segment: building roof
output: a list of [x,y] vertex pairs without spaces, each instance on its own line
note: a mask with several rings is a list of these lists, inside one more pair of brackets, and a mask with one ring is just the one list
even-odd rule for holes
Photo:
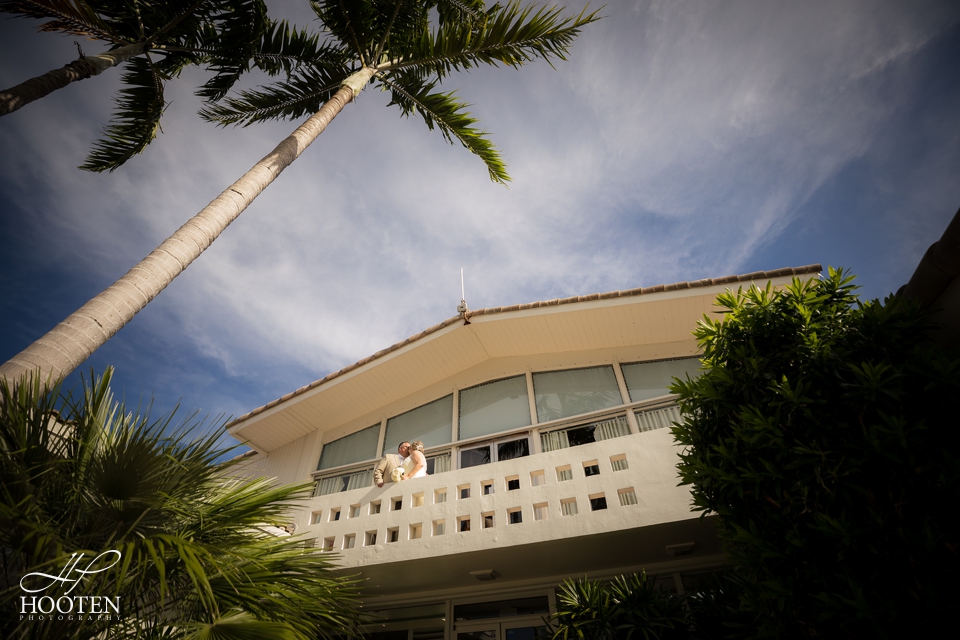
[[465,324],[464,320],[472,321],[491,316],[581,303],[639,297],[693,289],[700,289],[753,281],[815,274],[821,272],[821,265],[815,264],[799,267],[793,267],[713,278],[601,293],[498,307],[492,307],[469,311],[462,315],[454,316],[311,383],[253,410],[229,423],[228,428],[233,432],[252,419],[321,387],[330,385],[347,374],[354,372],[416,343],[423,342],[428,338],[457,323]]

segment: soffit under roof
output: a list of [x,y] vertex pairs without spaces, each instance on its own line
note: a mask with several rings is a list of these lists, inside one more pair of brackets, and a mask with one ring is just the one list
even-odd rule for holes
[[587,351],[688,340],[699,318],[714,311],[715,295],[739,283],[753,281],[785,282],[794,275],[809,275],[820,271],[819,264],[730,277],[601,294],[474,311],[467,314],[468,324],[460,317],[452,318],[236,419],[230,426],[230,434],[266,453],[319,429],[329,430],[491,359]]

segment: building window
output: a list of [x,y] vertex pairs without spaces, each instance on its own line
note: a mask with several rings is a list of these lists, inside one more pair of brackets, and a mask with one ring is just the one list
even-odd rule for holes
[[522,436],[471,447],[460,449],[460,469],[465,468],[530,456],[529,436]]
[[402,497],[393,497],[392,500],[392,511],[398,511],[402,509],[403,500]]
[[590,505],[592,511],[604,510],[607,509],[607,505],[606,500],[604,494],[597,494],[589,496]]
[[487,512],[482,514],[483,528],[485,529],[494,528],[494,512]]
[[576,515],[578,512],[576,498],[570,498],[561,500],[561,513],[565,516],[569,516]]
[[339,521],[341,513],[341,508],[330,509],[329,521],[332,522]]
[[369,511],[370,515],[375,515],[380,513],[381,509],[381,501],[372,501],[369,506]]
[[335,539],[334,537],[327,537],[329,538],[324,538],[322,550],[328,552],[333,551]]
[[572,470],[568,464],[564,466],[556,468],[557,479],[559,483],[560,482],[569,481],[573,479]]
[[317,524],[321,523],[322,519],[322,511],[316,511],[311,514],[311,524]]
[[545,520],[548,516],[548,504],[546,503],[533,504],[534,513],[534,517],[536,521]]
[[444,489],[439,489],[435,490],[434,495],[434,504],[446,503],[447,499],[447,493],[446,488],[442,488]]
[[635,491],[631,486],[630,488],[620,489],[618,490],[618,494],[620,505],[623,506],[635,505],[638,503]]
[[330,442],[323,444],[318,470],[328,469],[372,459],[377,457],[377,444],[379,439],[380,425],[378,424]]
[[424,492],[418,492],[420,493],[413,494],[411,500],[411,506],[415,508],[415,507],[419,507],[423,506],[424,502]]
[[611,462],[611,466],[614,472],[619,471],[627,470],[629,467],[625,454],[618,454],[620,455],[611,456],[610,460]]
[[609,365],[594,367],[532,374],[538,417],[540,423],[613,407],[623,404],[613,367]]
[[518,490],[520,487],[520,483],[519,476],[513,476],[505,478],[507,490],[510,491]]
[[597,460],[593,460],[583,463],[584,473],[585,477],[595,476],[600,474],[600,469]]
[[409,539],[420,539],[422,536],[422,523],[417,523],[409,525]]
[[525,374],[513,377],[489,382],[459,391],[458,403],[459,417],[458,423],[460,440],[474,438],[523,427],[531,424],[530,412]]
[[540,434],[541,448],[545,452],[602,441],[607,439],[630,435],[629,426],[624,415],[582,425],[546,432]]
[[678,406],[674,405],[660,409],[647,411],[637,411],[635,414],[640,432],[643,432],[672,427],[674,422],[683,422],[683,418]]
[[387,529],[387,542],[391,543],[399,541],[399,527],[394,527]]
[[481,481],[481,485],[482,495],[492,495],[494,492],[494,484],[493,480],[484,480],[486,481]]
[[457,518],[459,532],[466,532],[470,531],[470,516],[462,516]]
[[701,360],[695,356],[690,358],[623,364],[621,368],[631,401],[636,402],[670,394],[668,387],[672,382],[673,378],[686,379],[688,375],[692,378],[698,377],[701,373]]
[[545,484],[545,474],[543,470],[538,470],[530,473],[531,481],[531,486],[540,486]]
[[348,534],[344,536],[343,549],[350,549],[354,548],[355,544],[355,540],[356,538],[355,534]]
[[365,539],[364,544],[366,546],[372,546],[376,545],[377,537],[377,531],[367,531],[365,535]]
[[360,505],[359,504],[355,505],[351,505],[350,510],[349,517],[354,518],[359,517],[360,513]]
[[385,451],[395,451],[397,446],[404,441],[421,440],[427,448],[451,442],[453,399],[452,394],[442,398],[399,415],[388,419],[385,434]]
[[521,508],[517,507],[515,508],[511,508],[507,510],[509,524],[518,524],[522,523],[522,512]]
[[372,469],[366,469],[361,471],[323,478],[317,481],[314,496],[321,496],[361,488],[367,487],[372,485]]
[[445,520],[437,520],[433,522],[433,535],[436,536],[444,535],[445,531]]

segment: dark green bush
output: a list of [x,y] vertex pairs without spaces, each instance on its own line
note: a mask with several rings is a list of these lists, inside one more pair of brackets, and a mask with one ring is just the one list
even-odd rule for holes
[[760,636],[807,637],[892,636],[931,630],[956,615],[960,536],[953,511],[960,502],[957,400],[960,396],[960,357],[936,351],[925,342],[922,314],[899,298],[859,303],[849,276],[831,269],[827,278],[794,283],[782,291],[751,289],[717,298],[726,315],[719,321],[704,319],[696,333],[704,354],[705,374],[674,385],[687,420],[672,431],[684,448],[678,470],[684,483],[692,485],[695,509],[720,515],[719,535],[743,584],[741,607],[757,616]]

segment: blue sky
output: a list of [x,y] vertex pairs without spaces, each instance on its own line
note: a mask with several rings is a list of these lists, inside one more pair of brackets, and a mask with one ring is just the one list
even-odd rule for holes
[[[938,238],[960,203],[960,4],[953,2],[610,2],[603,21],[586,28],[567,63],[472,72],[452,80],[504,154],[514,181],[509,189],[490,183],[480,160],[387,106],[387,96],[369,88],[194,264],[82,367],[116,366],[115,391],[132,403],[153,397],[159,411],[180,404],[203,415],[239,415],[456,314],[460,266],[465,268],[467,302],[476,308],[814,263],[845,267],[857,274],[863,298],[882,297],[905,283],[927,246]],[[97,175],[76,170],[108,118],[119,73],[107,73],[71,86],[0,120],[0,357],[10,358],[91,297],[107,287],[292,131],[296,123],[282,122],[241,129],[219,129],[198,119],[192,91],[205,75],[194,71],[169,85],[162,135],[146,151],[113,174]],[[75,58],[74,38],[36,33],[32,21],[0,18],[0,86],[8,87]],[[274,2],[271,8],[304,24],[311,17],[305,3]]]

